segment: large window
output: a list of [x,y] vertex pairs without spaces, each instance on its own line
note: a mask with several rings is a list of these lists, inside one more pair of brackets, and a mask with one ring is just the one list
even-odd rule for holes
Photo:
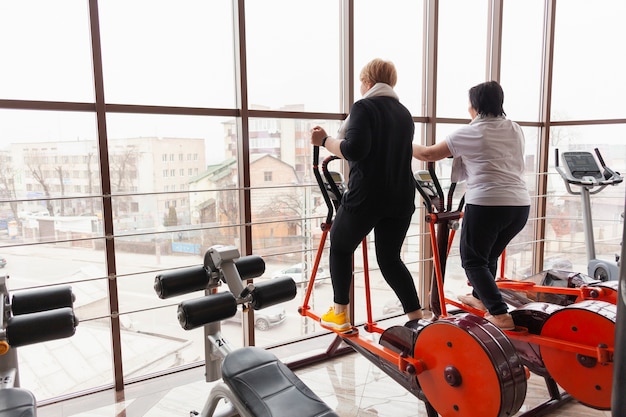
[[468,98],[468,90],[475,85],[485,81],[486,65],[487,24],[488,24],[487,2],[478,0],[454,0],[439,3],[438,41],[437,86],[437,116],[444,117],[467,118]]
[[177,4],[167,1],[153,1],[145,0],[128,2],[116,0],[100,2],[99,6],[102,46],[103,70],[105,80],[105,96],[108,103],[139,104],[197,107],[233,107],[235,103],[235,78],[232,4],[227,0],[217,0],[209,2],[195,0]]
[[88,1],[65,1],[53,2],[32,0],[25,2],[3,2],[0,6],[0,35],[4,41],[0,45],[0,52],[3,58],[3,67],[0,73],[0,89],[3,99],[42,100],[92,102],[94,98],[93,76],[89,27]]
[[376,0],[355,1],[355,40],[354,55],[355,73],[354,77],[355,85],[355,100],[360,98],[359,88],[360,84],[359,74],[363,66],[372,59],[377,58],[392,61],[398,70],[398,82],[395,88],[403,104],[416,116],[422,116],[422,102],[423,52],[424,30],[424,6],[422,1],[403,0],[394,2],[393,6],[384,7]]
[[559,3],[556,11],[552,114],[553,120],[602,119],[624,118],[624,106],[618,99],[626,94],[626,85],[621,79],[626,69],[626,60],[622,54],[618,53],[618,45],[626,40],[626,29],[621,22],[626,14],[626,4],[619,0],[606,0],[601,2],[601,7],[591,7],[586,1],[577,0]]
[[[503,5],[502,52],[501,83],[505,93],[505,103],[504,107],[508,117],[517,121],[538,121],[540,116],[542,67],[543,56],[544,16],[544,1],[540,0],[529,1],[519,0],[506,0]],[[526,36],[518,36],[522,32]]]
[[[4,61],[0,69],[0,255],[8,260],[0,274],[9,275],[11,292],[69,282],[76,295],[75,309],[81,324],[72,338],[19,348],[21,385],[34,389],[38,401],[113,386],[120,391],[128,382],[202,363],[205,354],[203,330],[184,331],[177,321],[177,305],[183,300],[202,296],[201,291],[161,301],[153,289],[155,275],[203,264],[204,253],[211,245],[235,245],[242,252],[263,256],[266,268],[258,283],[290,275],[298,284],[297,298],[246,317],[239,306],[237,315],[221,324],[224,335],[235,347],[250,343],[266,347],[325,332],[320,326],[297,314],[322,237],[327,208],[314,176],[310,130],[318,124],[333,136],[359,93],[359,71],[375,56],[395,62],[399,75],[396,91],[416,121],[416,143],[439,141],[468,120],[468,89],[494,74],[501,74],[508,117],[522,123],[526,139],[527,180],[535,214],[509,248],[505,274],[516,279],[532,273],[539,246],[548,266],[565,257],[578,270],[586,270],[579,198],[566,193],[552,160],[555,151],[600,149],[608,165],[623,173],[626,161],[624,108],[613,99],[624,95],[622,53],[624,5],[616,0],[593,4],[577,1],[560,2],[554,11],[544,0],[396,1],[383,4],[374,0],[310,2],[244,0],[186,1],[31,1],[0,4],[0,51]],[[621,184],[592,197],[597,256],[611,258],[620,246],[624,188]],[[418,195],[414,217],[402,254],[425,301],[432,263],[424,221],[424,208]],[[378,272],[372,234],[367,241],[374,316],[381,319],[400,313],[395,296]],[[311,306],[322,313],[332,301],[326,241]],[[453,295],[467,289],[459,258],[457,238],[447,264],[447,292]],[[365,321],[362,248],[355,253],[355,322]],[[436,163],[440,179],[449,186],[451,160]],[[347,164],[332,160],[329,167],[348,180]],[[426,99],[435,97],[438,110],[430,115]],[[502,10],[502,34],[497,29],[495,10]],[[435,68],[437,83],[426,82]],[[438,44],[437,55],[424,46]],[[554,68],[548,48],[554,43]],[[553,114],[541,114],[550,103]],[[555,12],[555,28],[547,15]],[[501,51],[487,48],[500,43]],[[321,160],[330,154],[321,148]],[[63,363],[72,356],[72,366]]]
[[246,42],[249,86],[248,87],[249,101],[253,108],[292,111],[310,111],[337,112],[341,110],[341,33],[340,2],[336,0],[321,2],[312,1],[302,2],[295,2],[287,0],[256,0],[246,2]]

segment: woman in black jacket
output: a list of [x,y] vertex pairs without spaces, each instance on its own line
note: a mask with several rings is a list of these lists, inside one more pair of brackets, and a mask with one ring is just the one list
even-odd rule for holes
[[365,236],[373,229],[375,238],[376,258],[384,278],[398,297],[409,320],[421,319],[423,314],[413,278],[401,258],[401,247],[406,236],[415,207],[415,186],[411,164],[412,156],[412,144],[415,126],[410,113],[400,102],[393,88],[398,80],[394,63],[375,58],[364,66],[360,75],[362,99],[354,103],[350,114],[339,130],[337,137],[330,137],[319,125],[312,130],[311,143],[316,146],[323,146],[335,155],[348,161],[350,169],[348,184],[330,231],[330,270],[334,296],[334,305],[321,318],[321,324],[325,327],[340,331],[350,331],[352,326],[349,315],[349,292],[352,280],[353,268],[352,255]]

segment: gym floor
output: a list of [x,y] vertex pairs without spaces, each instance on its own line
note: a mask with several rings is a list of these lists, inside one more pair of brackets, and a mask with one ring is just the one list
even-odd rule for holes
[[[296,374],[315,392],[342,417],[427,417],[424,404],[358,353],[349,353],[324,362],[297,370]],[[193,416],[192,411],[201,412],[212,385],[204,381],[204,368],[200,367],[126,386],[124,393],[116,393],[111,390],[40,407],[38,411],[38,417],[182,417]],[[525,403],[515,416],[520,416],[549,398],[543,378],[532,375],[529,380]],[[580,404],[574,400],[569,400],[547,415],[552,416],[585,417],[611,417],[611,412],[596,410]]]

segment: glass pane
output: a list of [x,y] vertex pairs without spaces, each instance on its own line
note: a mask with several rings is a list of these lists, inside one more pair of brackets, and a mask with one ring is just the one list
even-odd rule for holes
[[191,181],[205,171],[208,163],[223,161],[226,151],[224,138],[227,133],[223,124],[226,119],[215,117],[130,114],[107,114],[107,127],[109,138],[109,152],[112,188],[115,194],[132,193],[172,192],[187,191]]
[[82,322],[77,326],[75,334],[68,338],[19,347],[19,356],[20,385],[32,391],[39,402],[40,401],[64,395],[74,394],[82,391],[113,384],[112,350],[111,331],[108,319],[103,319],[96,322]]
[[[231,244],[238,241],[236,235],[238,227],[223,227],[206,230],[184,230],[179,241],[179,233],[167,231],[155,234],[126,235],[116,238],[116,263],[118,270],[119,311],[122,330],[123,351],[130,350],[129,357],[124,354],[125,364],[124,369],[127,377],[137,377],[181,365],[204,360],[203,329],[199,328],[187,331],[182,328],[177,318],[176,307],[181,301],[198,298],[204,295],[202,291],[196,291],[165,299],[160,299],[154,289],[155,277],[164,272],[173,275],[184,273],[187,268],[203,265],[205,252],[211,246],[218,244]],[[242,347],[243,331],[240,324],[229,331],[224,327],[224,334],[230,342]],[[158,340],[162,340],[165,346],[147,350],[139,349],[137,340],[143,339],[149,344],[158,344]],[[166,352],[175,352],[174,356],[167,357]],[[221,290],[226,291],[225,285]],[[143,367],[145,363],[151,365]]]
[[[251,198],[253,229],[253,248],[255,254],[264,255],[282,253],[292,253],[296,257],[293,261],[286,259],[284,267],[291,263],[304,262],[308,259],[299,259],[299,252],[307,253],[317,247],[316,239],[321,235],[321,223],[329,211],[313,173],[313,148],[310,144],[310,131],[313,126],[320,125],[330,134],[335,134],[339,126],[339,121],[322,121],[275,119],[251,119],[250,124],[251,146]],[[325,165],[330,172],[336,172],[345,184],[342,162],[338,160],[328,160]],[[323,175],[322,170],[324,160],[330,155],[327,150],[321,148],[319,162],[320,179]]]
[[[317,125],[321,126],[330,135],[336,135],[340,125],[340,121],[308,120],[282,119],[250,119],[249,127],[250,143],[252,187],[262,187],[279,185],[310,184],[316,184],[312,169],[313,163],[313,147],[310,143],[310,133],[312,128]],[[320,164],[330,153],[321,147],[319,160]],[[332,162],[328,169],[341,171],[341,162]],[[273,162],[268,156],[278,159],[284,164]],[[273,174],[274,169],[279,169],[279,164],[281,170]],[[234,138],[231,141],[234,147]]]
[[[235,119],[194,116],[175,116],[132,114],[109,114],[107,119],[109,130],[109,158],[113,193],[112,201],[118,281],[120,319],[123,327],[122,340],[124,351],[129,350],[128,355],[124,354],[124,370],[127,377],[135,377],[167,369],[172,366],[204,360],[203,329],[184,331],[178,323],[174,306],[183,299],[199,297],[203,293],[192,293],[173,300],[160,300],[153,288],[155,278],[160,271],[202,265],[205,251],[214,244],[239,245],[239,172],[236,158],[237,140]],[[166,346],[153,349],[147,354],[140,355],[135,340],[141,337],[137,334],[146,334],[146,344],[157,343],[159,339],[167,340]],[[233,333],[226,335],[232,343],[242,344],[243,331],[239,325]],[[176,351],[176,359],[166,358],[165,352]],[[139,365],[145,362],[153,364],[143,367]],[[168,325],[159,327],[160,322]]]
[[3,162],[0,168],[0,191],[7,203],[0,205],[1,229],[7,230],[10,241],[0,243],[11,245],[27,242],[58,241],[74,239],[87,239],[103,235],[101,199],[94,197],[100,194],[100,180],[99,155],[97,147],[94,118],[92,114],[63,112],[1,110],[0,115],[0,136],[3,144],[0,153]]
[[624,106],[619,98],[626,94],[626,85],[623,81],[623,75],[626,71],[626,61],[620,52],[626,39],[626,28],[623,24],[623,19],[626,14],[626,3],[621,0],[607,0],[602,2],[600,7],[588,7],[589,3],[583,0],[574,0],[559,3],[556,9],[552,105],[552,120],[600,119],[619,118],[624,117]]
[[[98,153],[93,148],[97,137],[95,113],[55,111],[36,111],[0,109],[0,149],[6,149],[6,145],[18,143],[64,142],[64,151],[71,152],[71,148],[80,149],[85,153],[93,153],[95,157],[94,163],[97,167],[93,170],[98,171],[97,158]],[[52,144],[48,148],[52,148]]]
[[280,109],[292,111],[313,111],[336,112],[341,111],[341,75],[340,46],[341,42],[340,25],[340,1],[310,2],[295,2],[288,0],[256,0],[245,2],[246,20],[246,37],[248,76],[248,94],[251,107],[257,109]]
[[488,16],[487,8],[488,2],[477,0],[453,0],[439,3],[439,37],[437,95],[437,117],[445,117],[468,118],[467,110],[468,104],[468,92],[471,87],[485,81],[487,20]]
[[510,119],[520,121],[539,121],[541,97],[540,93],[542,72],[543,20],[544,1],[540,0],[529,1],[507,0],[503,4],[502,57],[501,84],[505,92],[505,111]]
[[142,0],[133,2],[121,1],[108,1],[99,3],[105,95],[107,101],[111,103],[212,107],[235,107],[235,80],[232,6],[230,0],[216,0],[208,2],[200,0],[180,2],[163,0],[159,1]]
[[2,99],[15,99],[92,102],[94,98],[92,59],[90,38],[88,1],[60,1],[32,0],[21,2],[1,2],[0,7],[0,37],[3,41],[0,46],[0,52],[4,65],[0,65],[0,90]]
[[422,102],[423,35],[424,31],[423,22],[423,1],[405,0],[393,2],[393,7],[380,7],[380,2],[375,0],[355,1],[355,40],[354,44],[355,76],[355,101],[360,98],[360,82],[359,77],[362,67],[372,59],[377,58],[392,61],[396,67],[398,74],[398,80],[395,90],[398,94],[402,103],[416,116],[422,116]]
[[[168,306],[154,310],[142,311],[130,314],[124,314],[120,316],[121,328],[121,339],[124,355],[124,378],[135,378],[204,360],[203,329],[199,328],[187,331],[182,328],[177,319],[178,302],[171,302]],[[156,294],[142,291],[146,299],[150,296],[158,301]],[[199,293],[197,297],[203,295]]]

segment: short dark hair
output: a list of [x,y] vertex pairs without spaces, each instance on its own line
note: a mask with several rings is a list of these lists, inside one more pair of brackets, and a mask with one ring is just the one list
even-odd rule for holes
[[494,117],[506,115],[503,108],[504,94],[502,87],[495,81],[489,81],[476,85],[469,90],[469,98],[471,106],[482,116],[494,116]]

